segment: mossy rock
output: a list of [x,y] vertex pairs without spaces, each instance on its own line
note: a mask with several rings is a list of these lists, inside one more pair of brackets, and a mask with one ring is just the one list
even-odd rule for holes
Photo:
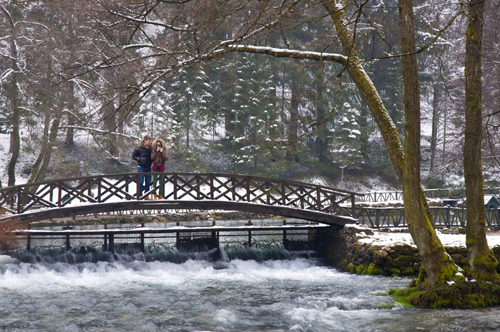
[[417,252],[418,254],[418,249],[413,247],[409,245],[395,245],[394,248],[394,250],[398,252],[400,256],[401,255],[414,256]]
[[371,263],[363,274],[372,275],[386,275],[386,274],[380,267],[373,263]]
[[451,256],[454,262],[459,265],[462,266],[466,264],[467,264],[467,258],[463,256],[460,254],[451,254]]
[[389,270],[389,274],[393,276],[399,276],[401,275],[401,271],[399,269],[395,268],[390,268]]
[[427,308],[473,308],[489,306],[496,306],[500,305],[500,278],[492,282],[482,281],[468,282],[464,279],[451,284],[447,283],[436,288],[426,289],[422,290],[419,295],[412,298],[411,304],[415,306]]
[[415,259],[413,256],[401,255],[396,258],[395,258],[393,262],[393,266],[398,268],[411,267],[413,262]]
[[418,269],[416,270],[411,267],[404,269],[401,274],[403,276],[414,276],[416,275],[416,271],[418,271]]

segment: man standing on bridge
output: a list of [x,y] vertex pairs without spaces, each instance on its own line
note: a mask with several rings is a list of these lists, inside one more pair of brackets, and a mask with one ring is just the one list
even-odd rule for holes
[[[152,163],[151,156],[152,149],[151,147],[152,143],[152,139],[150,135],[145,135],[143,139],[140,141],[140,145],[135,148],[133,152],[132,159],[138,162],[138,173],[151,173],[151,167]],[[140,175],[140,195],[142,196],[144,192],[148,192],[150,190],[151,180],[151,175]],[[151,200],[147,195],[144,199]]]

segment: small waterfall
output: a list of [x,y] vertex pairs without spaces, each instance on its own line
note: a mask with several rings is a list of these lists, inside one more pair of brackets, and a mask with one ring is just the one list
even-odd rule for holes
[[158,245],[158,244],[146,246],[143,253],[138,246],[125,244],[115,246],[115,252],[104,251],[100,248],[89,246],[84,246],[74,247],[68,252],[65,247],[43,248],[37,248],[30,252],[24,251],[18,252],[14,257],[22,263],[30,263],[53,264],[58,263],[73,264],[107,262],[115,262],[130,263],[134,261],[138,261],[151,262],[155,261],[177,263],[183,263],[189,260],[202,260],[212,262],[229,262],[233,260],[254,260],[258,262],[270,260],[286,260],[298,258],[315,258],[315,252],[310,250],[294,251],[288,251],[279,243],[267,243],[255,245],[252,248],[242,244],[223,244],[218,248],[202,251],[191,251],[193,252],[180,251],[173,245]]

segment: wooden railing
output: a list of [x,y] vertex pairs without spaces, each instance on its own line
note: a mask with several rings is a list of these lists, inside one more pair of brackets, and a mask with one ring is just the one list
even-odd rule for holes
[[[139,177],[147,173],[127,173],[52,180],[3,188],[0,189],[0,206],[7,215],[16,216],[35,211],[67,208],[72,207],[80,214],[87,212],[92,213],[98,210],[95,205],[132,201],[131,204],[121,205],[119,209],[135,208],[140,205],[145,206],[153,206],[157,201],[143,201],[143,199],[161,186],[165,186],[164,202],[173,201],[179,202],[173,208],[182,208],[184,200],[189,208],[193,208],[193,201],[217,201],[216,207],[227,209],[233,209],[241,205],[228,203],[248,203],[275,207],[273,214],[289,215],[290,209],[325,214],[339,218],[346,217],[352,219],[355,215],[355,196],[360,194],[324,186],[286,180],[242,175],[207,173],[160,173],[164,180],[142,196],[139,193]],[[309,215],[310,220],[315,219]],[[202,208],[207,208],[207,203]],[[278,209],[283,208],[288,211]]]

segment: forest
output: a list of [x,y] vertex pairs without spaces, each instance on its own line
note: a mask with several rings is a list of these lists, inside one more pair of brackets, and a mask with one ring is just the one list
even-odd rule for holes
[[[61,177],[78,163],[73,151],[107,162],[99,172],[131,171],[130,152],[144,134],[166,138],[174,164],[170,170],[227,172],[290,178],[312,174],[336,178],[343,169],[352,178],[382,176],[402,185],[406,222],[423,264],[420,275],[407,292],[415,305],[430,307],[469,307],[499,304],[500,280],[496,271],[498,263],[487,245],[483,185],[499,185],[499,165],[498,50],[499,1],[475,0],[462,2],[440,1],[275,0],[251,1],[144,0],[136,1],[88,0],[69,3],[62,1],[4,1],[0,7],[2,15],[1,36],[2,131],[10,136],[6,185],[14,185],[22,153],[32,152],[33,158],[22,171],[31,183],[48,177]],[[467,269],[462,273],[436,235],[422,185],[429,187],[457,185],[466,187],[467,225],[466,229]],[[56,158],[62,159],[57,173],[53,165]]]
[[[14,185],[18,173],[29,181],[78,175],[78,162],[83,159],[89,174],[135,171],[135,164],[129,156],[143,134],[164,138],[169,146],[171,170],[236,173],[288,178],[320,175],[338,181],[342,169],[351,182],[367,174],[379,176],[392,185],[399,185],[375,120],[345,66],[327,57],[343,52],[322,1],[249,1],[245,3],[213,1],[80,1],[71,4],[63,1],[3,1],[0,7],[0,132],[10,136],[10,145],[2,153],[9,158],[1,185]],[[421,111],[421,161],[422,183],[429,188],[463,186],[463,164],[465,77],[464,71],[466,14],[462,3],[439,1],[415,1],[414,5]],[[403,78],[397,1],[346,2],[349,21],[354,25],[356,47],[364,69],[371,78],[403,142],[404,122]],[[500,31],[498,1],[490,1],[485,11],[482,53],[483,107],[482,163],[485,185],[498,186],[500,165],[498,35]],[[248,52],[230,48],[238,44],[264,46],[268,49]],[[288,50],[291,55],[273,56],[269,49]],[[318,59],[307,58],[307,54],[320,54]],[[23,157],[30,161],[23,165]]]

